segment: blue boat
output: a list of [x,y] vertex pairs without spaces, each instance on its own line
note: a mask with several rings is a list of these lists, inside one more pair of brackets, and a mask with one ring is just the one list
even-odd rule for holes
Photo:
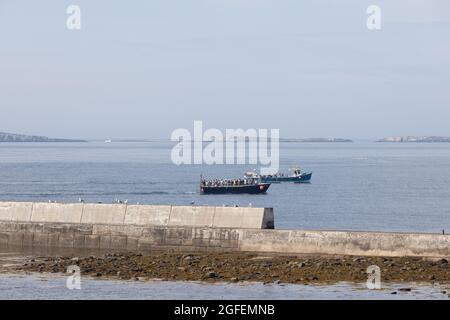
[[298,167],[291,169],[292,173],[291,175],[281,173],[277,173],[272,175],[258,175],[255,171],[251,172],[248,172],[244,175],[247,177],[258,177],[262,183],[280,183],[284,182],[303,183],[310,183],[312,176],[312,172],[301,172],[301,169]]

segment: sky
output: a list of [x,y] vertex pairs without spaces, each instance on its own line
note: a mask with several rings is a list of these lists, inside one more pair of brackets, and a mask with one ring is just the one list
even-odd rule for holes
[[[450,135],[450,0],[144,0],[122,1],[92,0],[0,0],[0,131],[66,138],[99,139],[135,139],[168,138],[177,127],[193,130],[193,120],[202,120],[205,128],[232,129],[237,128],[280,129],[280,137],[336,137],[358,139],[373,139],[391,135]],[[381,8],[381,30],[369,30],[366,25],[368,6],[375,4]],[[68,5],[78,5],[81,10],[81,30],[67,30]]]

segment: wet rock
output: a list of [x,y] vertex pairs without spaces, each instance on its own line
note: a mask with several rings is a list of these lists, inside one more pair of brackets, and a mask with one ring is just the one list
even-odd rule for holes
[[398,294],[396,293],[398,292],[394,291],[390,293],[393,295]]
[[352,257],[348,256],[336,257],[315,256],[308,259],[290,256],[267,256],[255,260],[255,255],[244,253],[220,253],[214,252],[190,254],[181,254],[177,252],[168,252],[154,251],[139,256],[132,253],[111,254],[107,255],[84,257],[80,256],[77,262],[72,261],[73,256],[31,258],[22,265],[17,265],[15,270],[65,273],[68,265],[78,264],[84,274],[103,276],[115,276],[129,280],[140,276],[146,279],[187,280],[200,280],[215,281],[226,279],[231,282],[240,281],[256,281],[272,283],[282,278],[284,283],[306,283],[313,284],[320,282],[355,281],[359,282],[367,280],[366,267],[371,264],[382,266],[383,280],[401,283],[410,283],[416,281],[426,281],[431,282],[448,279],[450,267],[443,259],[434,261],[434,266],[430,265],[430,259],[422,259],[387,257]]
[[411,288],[399,288],[398,291],[408,292],[412,290]]
[[217,273],[216,273],[212,271],[208,272],[205,274],[206,279],[207,278],[216,278],[218,276]]

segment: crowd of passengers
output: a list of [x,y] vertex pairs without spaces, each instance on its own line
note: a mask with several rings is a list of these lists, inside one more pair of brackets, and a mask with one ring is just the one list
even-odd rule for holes
[[249,178],[247,179],[217,179],[209,181],[203,180],[201,182],[202,186],[220,187],[221,186],[233,186],[248,185],[252,185],[257,183],[257,179]]
[[276,174],[266,175],[262,175],[263,178],[272,178],[287,177],[287,175],[283,173],[274,173]]

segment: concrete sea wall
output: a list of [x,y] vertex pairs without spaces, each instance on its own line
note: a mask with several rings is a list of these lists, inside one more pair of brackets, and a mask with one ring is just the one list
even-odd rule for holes
[[78,224],[105,225],[131,225],[169,227],[175,226],[180,227],[238,228],[270,229],[274,228],[273,208],[231,207],[187,206],[153,205],[100,204],[86,204],[82,203],[72,204],[50,203],[14,202],[0,202],[0,221],[13,222]]
[[272,252],[312,254],[360,255],[365,256],[389,256],[394,257],[407,256],[430,257],[450,257],[450,235],[417,233],[360,232],[358,231],[315,231],[293,230],[244,230],[240,243],[239,249],[243,251]]
[[187,206],[160,206],[105,204],[72,204],[0,202],[0,248],[61,248],[107,250],[122,250],[143,251],[155,249],[168,249],[195,251],[243,251],[265,253],[395,256],[450,257],[450,235],[406,233],[360,232],[332,231],[273,230],[274,220],[272,208],[250,208]]

